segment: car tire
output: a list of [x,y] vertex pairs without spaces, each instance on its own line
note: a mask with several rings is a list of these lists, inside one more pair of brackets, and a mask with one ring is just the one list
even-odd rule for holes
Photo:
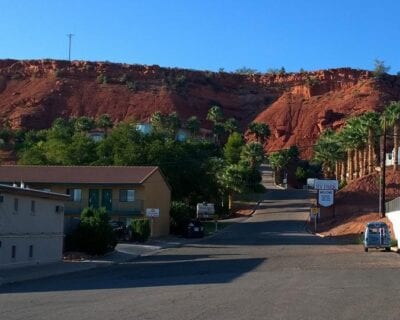
[[367,252],[368,252],[368,247],[364,247],[364,251]]
[[390,247],[386,247],[385,249],[387,252],[391,251],[391,248]]

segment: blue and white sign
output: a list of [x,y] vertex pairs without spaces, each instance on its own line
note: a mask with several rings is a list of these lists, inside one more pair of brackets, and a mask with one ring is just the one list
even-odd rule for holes
[[314,186],[315,189],[320,190],[338,190],[338,180],[325,180],[315,179]]
[[318,193],[318,204],[324,207],[328,207],[334,204],[334,190],[319,190]]

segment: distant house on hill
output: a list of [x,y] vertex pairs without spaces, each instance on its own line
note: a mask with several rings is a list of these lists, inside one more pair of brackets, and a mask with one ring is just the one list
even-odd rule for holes
[[63,243],[64,235],[63,231],[64,215],[64,202],[68,201],[69,197],[67,195],[48,192],[26,188],[14,187],[6,185],[0,185],[0,268],[29,265],[59,261],[62,259]]
[[12,184],[22,181],[29,187],[53,192],[69,194],[69,200],[65,204],[66,227],[73,219],[79,218],[81,212],[86,206],[95,208],[104,207],[110,215],[111,219],[121,221],[127,224],[134,218],[145,216],[146,209],[159,209],[160,217],[153,220],[151,235],[155,237],[169,234],[170,206],[171,190],[159,168],[154,166],[0,166],[0,183]]

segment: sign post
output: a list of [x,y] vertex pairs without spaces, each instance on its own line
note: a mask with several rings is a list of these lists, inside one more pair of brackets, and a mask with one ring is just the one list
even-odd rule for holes
[[150,218],[151,220],[151,236],[155,235],[154,234],[154,218],[159,218],[160,214],[159,208],[146,208],[146,217]]
[[318,231],[317,230],[317,220],[319,212],[319,208],[317,207],[311,207],[311,217],[313,217],[314,221],[314,232]]

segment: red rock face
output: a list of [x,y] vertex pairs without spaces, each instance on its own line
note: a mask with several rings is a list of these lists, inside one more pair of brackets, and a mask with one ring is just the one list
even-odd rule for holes
[[115,122],[131,119],[145,122],[154,111],[168,112],[177,111],[183,121],[193,115],[197,115],[205,128],[210,128],[210,123],[204,119],[211,105],[221,105],[226,117],[236,117],[244,129],[253,120],[267,123],[271,129],[272,135],[265,148],[270,151],[286,148],[294,144],[298,145],[304,156],[311,156],[311,146],[322,131],[329,127],[336,129],[340,128],[347,117],[372,110],[381,110],[388,101],[400,99],[400,86],[398,77],[389,76],[382,81],[376,82],[368,71],[356,70],[346,68],[303,73],[279,75],[241,75],[223,72],[217,73],[149,66],[75,61],[70,64],[66,61],[40,60],[25,61],[7,60],[0,60],[0,116],[11,120],[14,127],[33,128],[48,128],[56,117],[65,117],[86,115],[96,117],[105,113],[109,114]]

